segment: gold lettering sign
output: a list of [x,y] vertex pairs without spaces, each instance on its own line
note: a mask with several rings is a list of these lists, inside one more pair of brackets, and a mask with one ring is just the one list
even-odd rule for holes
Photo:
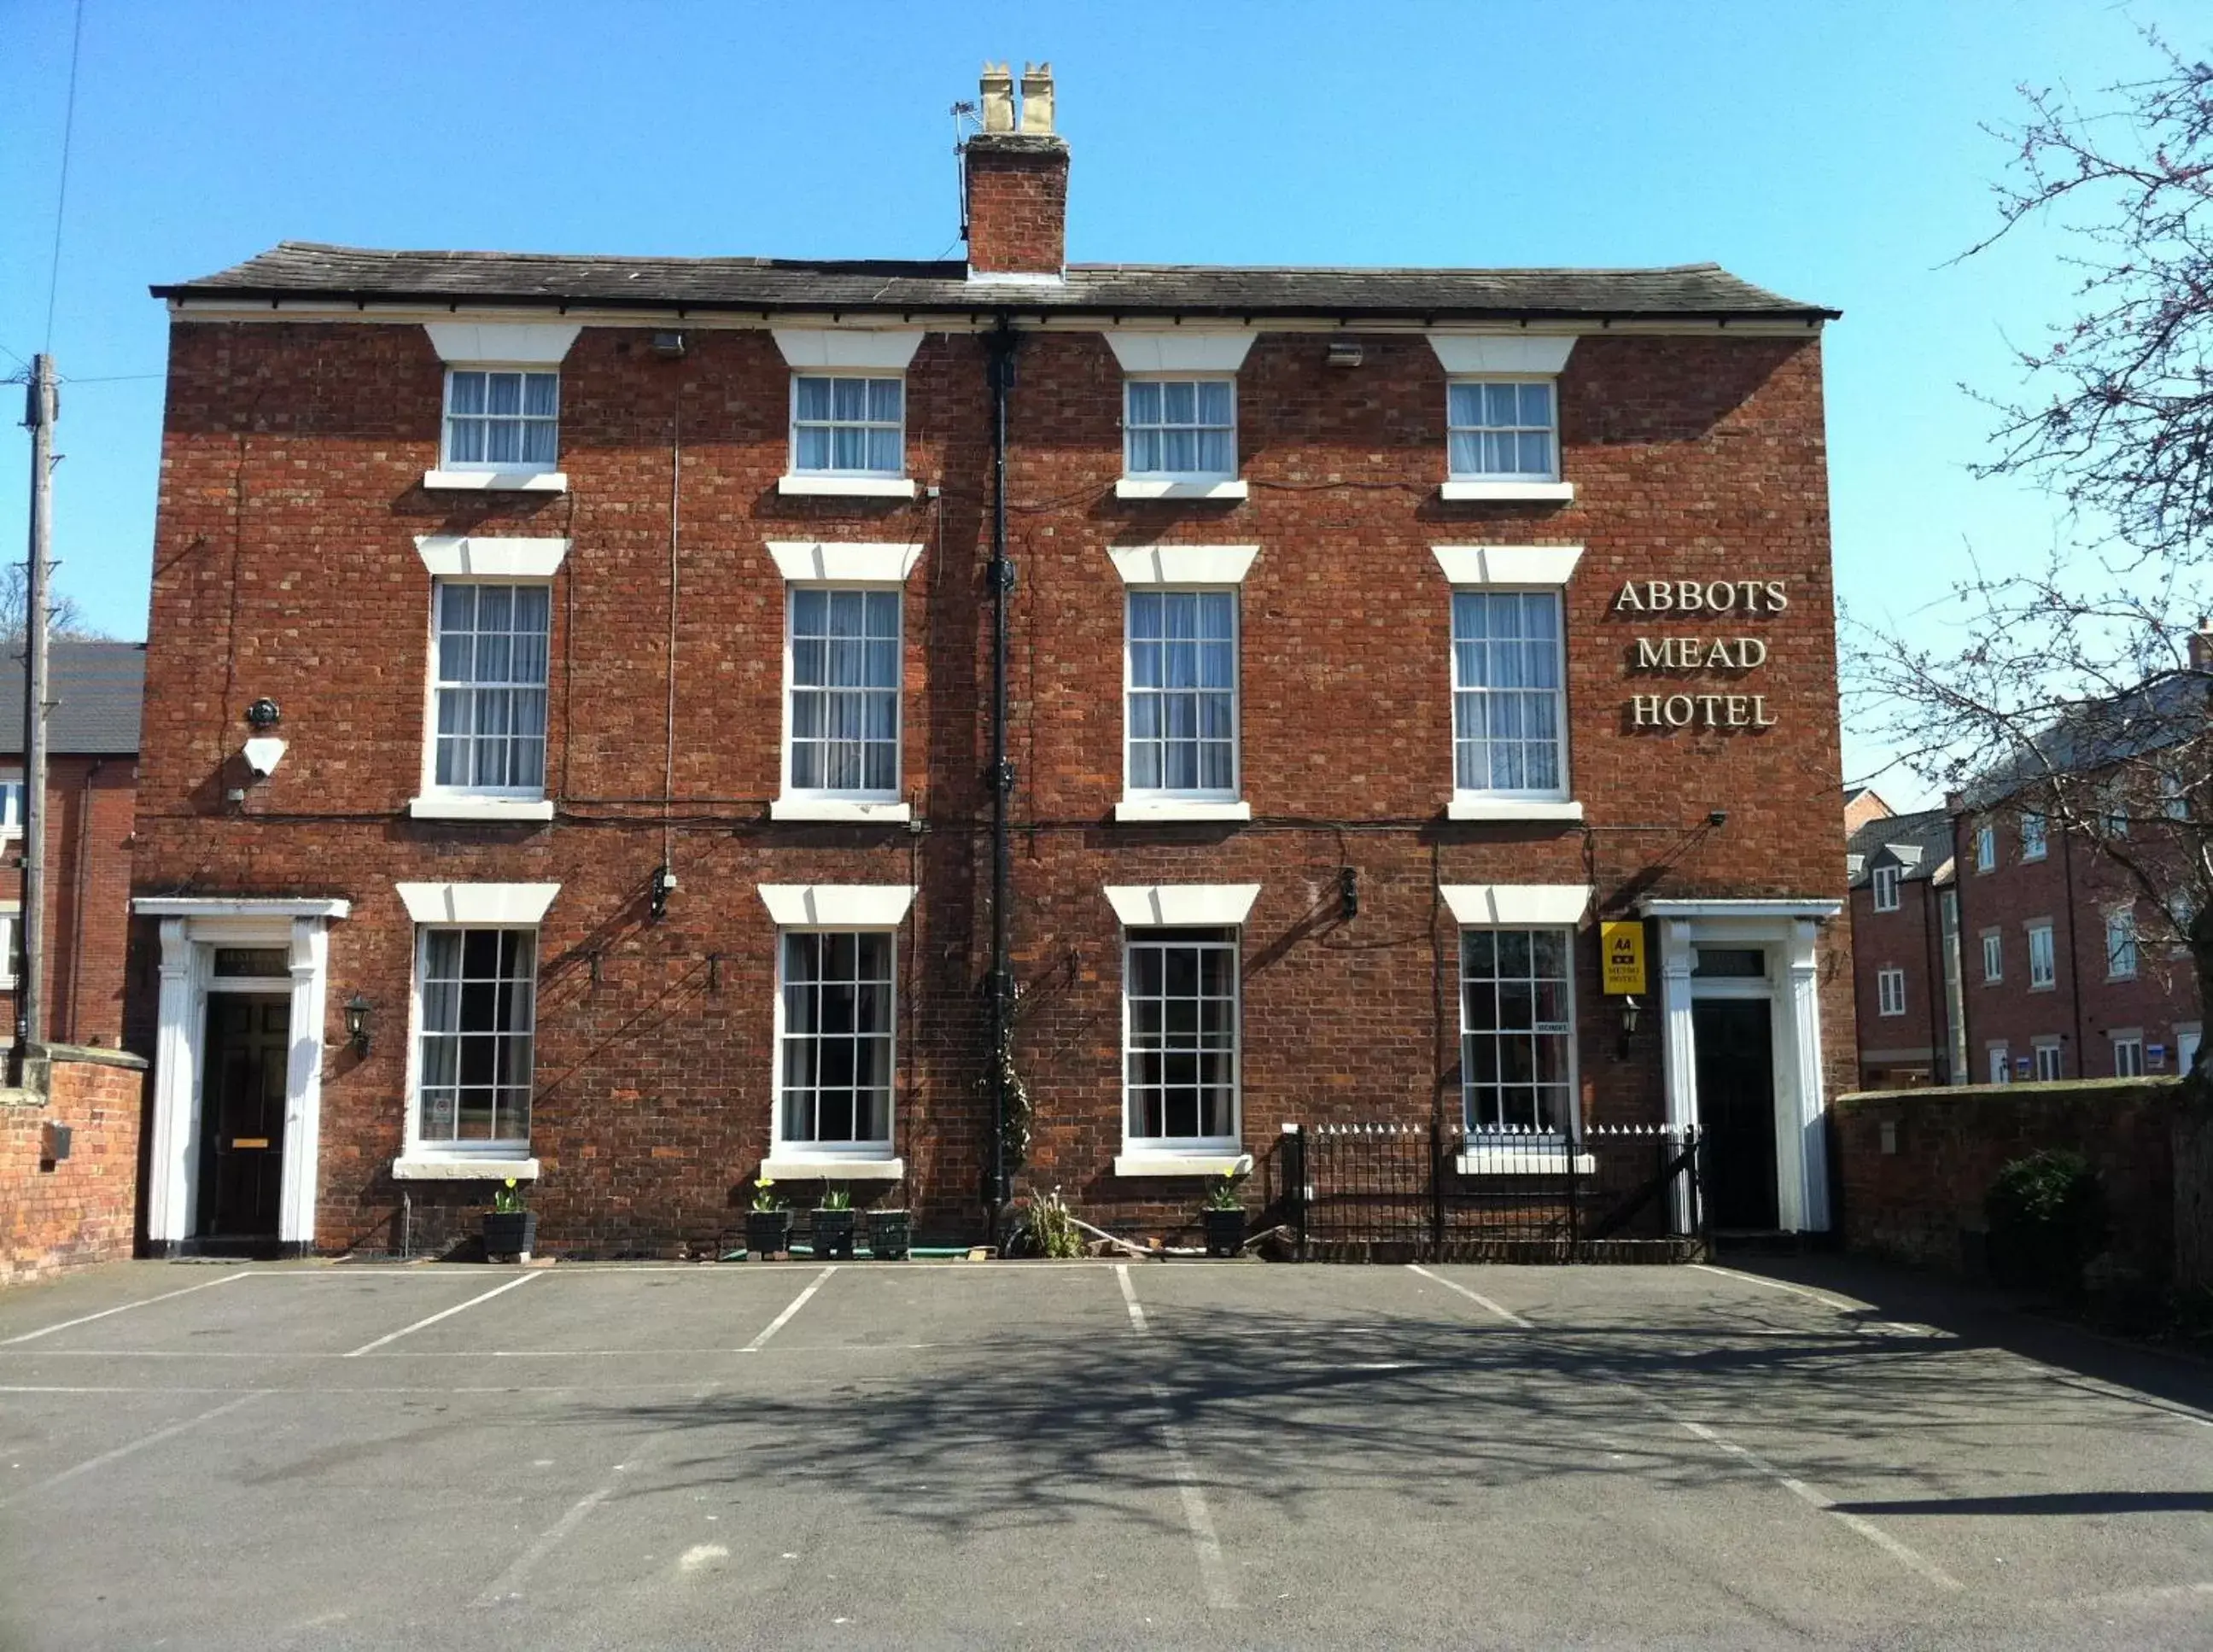
[[[1771,653],[1764,638],[1741,633],[1713,634],[1727,623],[1781,614],[1790,605],[1785,581],[1760,579],[1728,581],[1656,580],[1624,582],[1613,607],[1616,614],[1663,615],[1697,628],[1710,619],[1719,622],[1712,631],[1686,628],[1664,635],[1637,635],[1631,669],[1639,673],[1728,674],[1733,678],[1765,666]],[[1777,725],[1765,695],[1721,692],[1634,694],[1629,706],[1631,728],[1666,731],[1680,728],[1761,730]]]
[[1641,921],[1608,921],[1600,924],[1602,955],[1602,992],[1610,995],[1640,995],[1647,991],[1644,949],[1644,926]]

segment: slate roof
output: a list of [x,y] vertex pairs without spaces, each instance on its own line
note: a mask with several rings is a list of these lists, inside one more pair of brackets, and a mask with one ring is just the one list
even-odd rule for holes
[[[53,702],[48,716],[49,751],[54,754],[131,755],[138,752],[147,645],[140,643],[55,640],[50,645],[51,697]],[[25,680],[21,642],[18,638],[0,648],[0,752],[19,759],[21,756]]]
[[2056,775],[2091,776],[2112,765],[2204,737],[2213,717],[2213,676],[2194,668],[2166,674],[2125,692],[2074,706],[2047,726],[2035,739],[2035,748],[1994,765],[1964,789],[1969,808],[1986,808]]
[[1873,866],[1879,856],[1900,866],[1900,882],[1940,880],[1952,862],[1951,818],[1944,808],[1937,808],[1888,816],[1869,821],[1850,834],[1847,844],[1850,887],[1864,887],[1870,881]]
[[1357,316],[1430,320],[1750,320],[1818,322],[1841,312],[1767,292],[1710,264],[1643,269],[1442,269],[1071,265],[1064,282],[970,283],[963,261],[809,261],[748,258],[605,257],[449,251],[390,251],[288,241],[237,265],[198,279],[150,289],[156,297],[269,299],[318,296],[344,301],[451,304],[533,302],[622,308],[881,313],[1024,311],[1113,315]]

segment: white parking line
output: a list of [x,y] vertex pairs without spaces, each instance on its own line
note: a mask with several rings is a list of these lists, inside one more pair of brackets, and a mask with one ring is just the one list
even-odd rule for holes
[[1156,1382],[1149,1387],[1160,1408],[1161,1433],[1168,1451],[1186,1521],[1194,1547],[1208,1606],[1219,1609],[1235,1609],[1240,1604],[1228,1576],[1222,1546],[1181,1424],[1175,1419],[1169,1390]]
[[1536,1328],[1532,1322],[1478,1292],[1433,1273],[1418,1265],[1407,1264],[1409,1271],[1461,1295],[1475,1302],[1500,1319],[1519,1328],[1531,1331]]
[[625,1462],[616,1464],[602,1484],[572,1504],[552,1527],[545,1531],[476,1600],[479,1606],[491,1606],[517,1596],[532,1572],[594,1509],[617,1490],[633,1465]]
[[1908,1545],[1863,1518],[1837,1507],[1833,1501],[1799,1479],[1790,1476],[1749,1449],[1723,1438],[1705,1425],[1677,1417],[1678,1423],[1688,1432],[1729,1453],[1774,1481],[1810,1506],[1831,1516],[1932,1583],[1948,1589],[1960,1589],[1960,1582]]
[[218,1286],[248,1275],[252,1270],[241,1270],[193,1285],[115,1307],[46,1326],[38,1330],[0,1339],[0,1348],[34,1340],[59,1332],[140,1308]]
[[412,1333],[457,1314],[466,1309],[545,1276],[539,1272],[527,1272],[487,1291],[349,1351],[344,1357],[352,1358],[360,1357]]
[[1118,1282],[1133,1328],[1142,1333],[1149,1330],[1145,1314],[1136,1295],[1128,1265],[1125,1263],[1115,1265]]
[[235,1411],[263,1396],[260,1390],[246,1393],[194,1417],[173,1423],[56,1473],[10,1498],[0,1499],[0,1508],[30,1495],[44,1491],[183,1433],[188,1429]]
[[1691,1263],[1686,1265],[1697,1271],[1739,1281],[1764,1286],[1811,1300],[1839,1312],[1856,1313],[1864,1311],[1862,1306],[1814,1289],[1738,1270],[1704,1264]]
[[759,1352],[810,1300],[837,1270],[837,1264],[823,1267],[820,1274],[764,1329],[741,1351],[747,1353]]

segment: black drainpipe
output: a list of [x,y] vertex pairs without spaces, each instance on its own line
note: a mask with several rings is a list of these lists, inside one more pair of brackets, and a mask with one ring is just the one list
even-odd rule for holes
[[1009,603],[1015,572],[1007,553],[1007,402],[1013,384],[1018,336],[1002,315],[995,329],[985,336],[987,376],[991,399],[993,489],[992,556],[988,572],[993,602],[991,763],[989,773],[992,798],[991,959],[990,976],[990,1063],[992,1131],[989,1177],[985,1191],[990,1244],[1000,1242],[1002,1217],[1009,1193],[1006,1157],[1007,1094],[1005,1062],[1001,1058],[1009,1038],[1011,1002],[1009,934],[1009,806],[1015,773],[1008,755]]

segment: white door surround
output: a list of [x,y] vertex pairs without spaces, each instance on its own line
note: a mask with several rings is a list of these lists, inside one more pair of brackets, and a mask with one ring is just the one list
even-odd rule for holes
[[286,1250],[304,1254],[314,1247],[319,1154],[320,1089],[327,984],[327,924],[349,915],[351,903],[342,899],[148,897],[132,902],[137,914],[161,920],[160,993],[147,1206],[147,1240],[153,1254],[175,1254],[195,1234],[198,1214],[201,1088],[207,1005],[216,947],[284,947],[289,954],[290,1045],[288,1063],[278,1239]]
[[[1826,1231],[1831,1225],[1819,995],[1817,944],[1820,925],[1840,913],[1843,903],[1832,899],[1652,899],[1639,901],[1640,914],[1658,921],[1668,1125],[1678,1131],[1700,1125],[1692,1007],[1694,997],[1748,997],[1770,1002],[1774,1059],[1778,1226],[1785,1231]],[[1768,957],[1765,977],[1692,978],[1697,947],[1760,947]]]

